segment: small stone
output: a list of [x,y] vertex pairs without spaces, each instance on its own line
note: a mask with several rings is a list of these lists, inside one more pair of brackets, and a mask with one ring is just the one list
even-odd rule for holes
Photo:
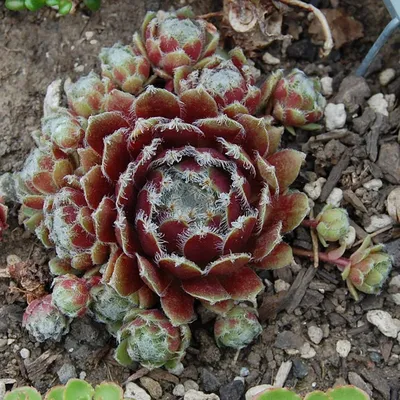
[[380,113],[386,116],[389,116],[388,109],[388,103],[383,94],[379,93],[374,95],[368,100],[368,104],[376,113]]
[[308,196],[310,198],[313,200],[317,200],[320,197],[322,189],[323,186],[326,181],[326,179],[322,177],[321,177],[316,180],[317,181],[307,183],[304,187],[303,190]]
[[85,379],[87,375],[88,374],[84,371],[81,371],[79,374],[79,379],[84,380],[85,380]]
[[6,386],[4,382],[0,381],[0,400],[3,400],[5,396],[6,390]]
[[7,344],[7,339],[1,339],[0,337],[0,348],[5,347]]
[[400,275],[398,275],[394,277],[389,281],[389,286],[390,286],[400,289]]
[[279,279],[274,282],[274,284],[275,292],[278,293],[280,292],[289,290],[289,289],[291,285],[283,280],[281,279]]
[[344,103],[349,112],[352,113],[358,109],[360,105],[364,104],[365,99],[370,97],[371,91],[365,78],[356,76],[354,75],[350,75],[344,79],[341,83],[337,94],[333,100],[337,103]]
[[183,385],[184,384],[179,384],[174,387],[172,394],[178,397],[183,397],[185,394],[185,389]]
[[160,383],[151,378],[145,376],[140,378],[140,382],[144,389],[148,390],[147,391],[153,399],[159,399],[162,397],[163,393],[162,387],[161,387]]
[[397,293],[389,295],[391,296],[391,298],[395,304],[400,305],[400,293]]
[[245,377],[249,376],[250,372],[248,368],[246,367],[242,367],[240,371],[240,375],[241,377]]
[[70,379],[75,378],[77,377],[77,373],[74,365],[73,365],[69,363],[65,363],[57,372],[59,379],[62,384],[66,384]]
[[323,338],[323,330],[320,328],[316,326],[312,325],[313,326],[308,327],[308,335],[311,341],[316,344],[318,345],[322,340]]
[[338,340],[336,344],[336,350],[340,357],[345,358],[347,357],[350,352],[351,348],[351,344],[350,341],[346,340]]
[[290,331],[282,331],[284,332],[279,332],[276,338],[274,345],[276,348],[285,350],[289,349],[293,349],[300,350],[304,343],[304,339],[300,336]]
[[363,182],[363,187],[367,189],[368,190],[378,191],[383,185],[383,183],[381,179],[373,179],[364,183]]
[[390,68],[386,69],[379,74],[379,81],[382,86],[386,86],[395,78],[396,74],[395,70],[393,68]]
[[92,31],[86,31],[85,34],[86,41],[87,39],[88,41],[92,39],[93,38],[95,33]]
[[244,394],[245,392],[245,388],[244,384],[245,383],[240,380],[236,379],[226,385],[225,385],[220,388],[220,399],[223,400],[240,400]]
[[186,392],[190,390],[194,390],[198,391],[199,390],[199,386],[195,381],[188,379],[190,380],[186,380],[183,384]]
[[325,108],[324,115],[325,113],[325,121],[327,130],[330,131],[337,129],[343,128],[346,122],[347,115],[345,109],[345,107],[343,103],[337,104],[329,103]]
[[280,59],[267,52],[266,51],[262,57],[263,62],[270,65],[277,65],[281,63]]
[[381,310],[372,310],[367,312],[367,320],[372,324],[377,327],[382,334],[388,337],[396,338],[400,331],[400,320],[393,318],[388,312]]
[[326,201],[326,203],[331,205],[335,207],[340,207],[341,202],[343,198],[343,193],[342,189],[334,187],[332,190]]
[[321,85],[322,93],[324,96],[329,97],[333,94],[333,89],[332,85],[333,81],[333,78],[326,76],[327,77],[322,77],[320,80]]
[[9,338],[7,340],[7,345],[9,346],[15,342],[16,340],[17,339]]
[[274,388],[272,387],[274,386],[267,384],[262,384],[264,385],[259,385],[251,388],[246,392],[245,396],[245,400],[254,400],[255,396],[260,393],[268,389]]
[[283,387],[291,370],[293,365],[292,361],[285,361],[284,363],[283,361],[279,368],[274,381],[274,386],[277,387]]
[[133,382],[128,382],[130,383],[127,383],[124,395],[124,398],[132,399],[137,400],[151,400],[151,398],[149,394],[142,388]]
[[293,360],[293,373],[296,378],[301,379],[305,378],[308,374],[309,373],[307,364],[302,360],[300,358],[296,358],[294,359]]
[[396,184],[400,184],[400,144],[395,142],[391,142],[382,144],[380,148],[379,157],[377,163],[380,168],[384,174],[384,178],[391,183]]
[[361,377],[361,376],[354,372],[350,372],[349,371],[348,376],[349,383],[363,390],[372,398],[372,391],[370,387]]
[[394,107],[396,103],[396,96],[393,94],[385,94],[384,97],[388,104],[388,110],[389,112],[393,111]]
[[380,214],[382,215],[371,215],[369,224],[364,226],[365,231],[369,233],[372,233],[378,230],[388,226],[392,225],[393,222],[391,217],[390,216],[385,214]]
[[201,378],[200,376],[202,386],[204,391],[210,393],[214,393],[218,391],[221,386],[221,384],[217,377],[211,372],[207,369],[203,368],[201,372]]
[[30,351],[28,349],[24,348],[23,347],[20,351],[20,354],[22,359],[26,359],[30,357]]
[[316,352],[314,348],[309,344],[311,343],[306,342],[302,347],[300,350],[300,354],[301,358],[308,359],[310,359],[316,356]]
[[218,395],[214,394],[206,394],[200,391],[190,390],[184,396],[184,400],[220,400],[220,398]]
[[389,193],[387,200],[387,209],[388,213],[392,219],[396,222],[400,223],[400,186],[395,188]]

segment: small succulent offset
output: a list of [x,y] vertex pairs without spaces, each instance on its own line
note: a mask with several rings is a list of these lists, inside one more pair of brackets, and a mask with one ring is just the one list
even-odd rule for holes
[[[65,15],[70,13],[73,7],[73,2],[70,0],[6,0],[5,5],[9,10],[16,11],[21,11],[26,9],[32,11],[36,11],[40,9],[45,6],[53,7],[57,9],[58,13],[62,15]],[[86,7],[93,11],[97,11],[101,5],[101,0],[82,0]]]
[[[43,400],[75,400],[79,399],[92,400],[123,400],[124,393],[122,388],[114,382],[103,382],[94,388],[90,384],[83,380],[77,379],[70,379],[66,385],[53,387],[47,392],[43,398]],[[42,397],[38,391],[32,387],[20,387],[5,394],[4,400],[42,400]]]
[[[71,319],[87,313],[104,324],[118,339],[117,359],[126,365],[138,362],[150,368],[162,366],[177,368],[190,339],[189,323],[196,319],[195,300],[217,315],[215,337],[220,345],[242,348],[258,335],[261,329],[255,311],[237,304],[251,302],[256,309],[256,297],[264,289],[256,269],[276,269],[290,264],[293,258],[291,247],[283,241],[283,235],[299,225],[309,211],[307,195],[290,189],[298,174],[305,155],[299,151],[279,148],[283,128],[269,125],[264,116],[255,116],[256,111],[264,108],[262,91],[255,86],[245,57],[239,48],[232,50],[226,60],[214,54],[218,43],[218,33],[215,27],[195,17],[187,7],[174,13],[149,13],[132,46],[116,45],[101,51],[102,78],[93,72],[74,83],[67,83],[65,88],[68,108],[59,107],[43,119],[42,130],[34,135],[37,146],[16,180],[21,206],[21,216],[27,228],[35,232],[46,247],[55,249],[57,256],[50,261],[50,270],[55,277],[51,305]],[[230,325],[239,327],[241,331],[226,332]]]
[[251,400],[370,400],[369,394],[354,386],[348,385],[330,389],[326,392],[318,391],[314,391],[308,394],[304,398],[296,394],[296,393],[285,388],[274,388],[268,389],[254,396]]

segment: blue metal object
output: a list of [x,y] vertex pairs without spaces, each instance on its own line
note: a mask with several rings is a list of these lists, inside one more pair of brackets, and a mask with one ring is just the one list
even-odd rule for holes
[[375,58],[377,54],[395,30],[400,27],[400,0],[384,0],[384,2],[392,18],[392,19],[385,28],[372,47],[357,70],[356,73],[357,76],[364,76],[372,62]]

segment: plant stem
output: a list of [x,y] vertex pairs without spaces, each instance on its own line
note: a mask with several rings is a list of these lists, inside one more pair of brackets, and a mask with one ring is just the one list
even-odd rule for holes
[[306,227],[315,228],[318,226],[318,222],[316,220],[312,219],[306,219],[308,220],[304,220],[301,222],[301,226],[302,225]]
[[[331,259],[327,253],[323,253],[319,252],[318,255],[319,259],[325,262],[327,262],[335,265],[342,271],[349,265],[350,261],[349,259],[342,257],[341,257],[337,259]],[[314,253],[311,251],[303,249],[297,248],[293,248],[293,254],[298,256],[305,257],[312,259],[314,259]]]

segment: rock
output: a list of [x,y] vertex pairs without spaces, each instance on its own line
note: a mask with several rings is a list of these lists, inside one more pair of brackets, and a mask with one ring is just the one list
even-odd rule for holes
[[128,382],[130,383],[127,383],[124,395],[124,398],[132,399],[137,400],[151,400],[151,398],[149,394],[143,389],[136,384],[132,382]]
[[396,267],[400,267],[400,238],[393,241],[385,243],[385,248],[388,253],[392,256],[393,262],[393,266]]
[[299,40],[290,45],[287,49],[287,56],[294,59],[298,59],[313,62],[317,58],[318,52],[318,47],[312,44],[307,38],[303,40]]
[[398,305],[400,305],[400,293],[394,293],[396,294],[391,294],[390,296],[394,303]]
[[218,395],[214,394],[206,394],[200,391],[190,390],[184,395],[184,400],[220,400],[220,398]]
[[262,57],[262,61],[263,59],[264,63],[271,65],[277,65],[281,63],[280,59],[267,52],[266,51]]
[[368,100],[368,104],[372,110],[373,109],[376,113],[380,113],[386,116],[389,116],[388,109],[388,103],[383,94],[379,93],[374,95]]
[[337,104],[329,103],[325,108],[324,112],[325,116],[326,130],[330,131],[341,128],[343,128],[346,122],[346,117],[347,117],[344,104],[342,103]]
[[217,377],[211,372],[207,369],[203,368],[201,372],[201,378],[200,376],[202,386],[204,391],[210,393],[217,392],[221,386],[221,384]]
[[400,275],[398,275],[394,277],[389,281],[389,286],[392,287],[394,287],[400,289]]
[[140,382],[143,387],[144,387],[153,399],[159,399],[162,397],[163,393],[162,387],[161,387],[160,383],[151,378],[145,376],[140,378]]
[[178,397],[183,397],[185,394],[185,389],[183,385],[184,384],[177,384],[174,388],[172,394]]
[[250,372],[248,368],[246,367],[242,367],[240,370],[240,377],[245,377],[249,376]]
[[372,391],[369,385],[364,381],[362,377],[355,372],[350,372],[349,371],[348,376],[349,383],[363,390],[372,398]]
[[74,365],[73,365],[69,363],[66,363],[62,365],[62,366],[57,372],[59,379],[62,384],[67,384],[68,380],[73,378],[77,378],[77,373]]
[[339,188],[336,187],[332,189],[332,190],[326,201],[326,203],[331,205],[335,207],[340,207],[341,202],[343,198],[343,190]]
[[28,349],[24,348],[23,347],[20,351],[20,354],[22,359],[26,359],[30,357],[30,351]]
[[290,372],[292,367],[292,361],[286,361],[281,364],[277,373],[275,377],[274,384],[275,387],[283,387]]
[[393,318],[388,312],[381,310],[372,310],[367,312],[367,320],[372,324],[377,327],[382,334],[388,337],[397,338],[400,331],[400,320]]
[[290,331],[282,331],[284,332],[279,332],[276,338],[276,340],[274,344],[274,347],[285,350],[288,349],[295,349],[300,350],[304,343],[304,339],[300,336]]
[[[396,96],[393,94],[387,94],[383,96],[388,104],[388,110],[389,112],[393,111],[394,107],[396,104]],[[390,120],[389,121],[390,123]]]
[[338,340],[336,344],[336,350],[340,357],[345,358],[347,357],[350,352],[351,348],[351,344],[350,341],[346,340]]
[[382,86],[386,86],[395,78],[396,74],[395,70],[393,68],[390,68],[386,69],[379,74],[379,81]]
[[396,184],[400,184],[400,145],[395,142],[381,144],[380,148],[379,157],[377,162],[382,171],[385,175],[385,179],[392,183]]
[[353,122],[353,130],[361,135],[364,135],[376,119],[376,113],[370,107],[366,107],[363,113],[360,117],[353,119],[352,124]]
[[18,200],[15,187],[15,179],[13,174],[9,173],[5,173],[1,175],[0,176],[0,196],[3,197],[3,200],[8,203],[9,202],[13,202],[17,203],[19,201]]
[[186,380],[183,384],[185,389],[185,393],[186,392],[190,390],[194,390],[197,391],[199,390],[199,386],[195,381],[191,380]]
[[369,98],[371,95],[371,91],[369,87],[365,78],[356,76],[354,75],[350,75],[344,79],[341,83],[337,94],[334,98],[334,103],[343,103],[349,111],[351,113],[358,109],[358,107],[364,104],[366,98]]
[[300,352],[300,354],[301,358],[308,359],[315,357],[316,353],[315,349],[310,345],[311,344],[307,342],[301,347]]
[[313,326],[308,327],[308,335],[310,339],[313,343],[318,344],[322,341],[323,337],[323,333],[322,329],[316,326],[312,325]]
[[378,191],[383,185],[383,183],[381,179],[373,179],[364,183],[363,182],[363,187],[367,189],[368,190]]
[[388,213],[393,220],[398,223],[400,223],[400,186],[395,188],[389,193],[387,200],[387,209]]
[[0,381],[0,400],[3,400],[5,396],[6,390],[6,386],[4,382]]
[[274,283],[275,292],[278,293],[280,292],[289,290],[291,285],[283,280],[281,279],[277,279]]
[[333,93],[333,89],[332,85],[333,81],[333,78],[326,76],[327,77],[322,77],[320,80],[321,84],[322,94],[327,97],[330,97]]
[[391,217],[385,214],[381,214],[383,215],[373,215],[369,218],[370,222],[366,226],[365,224],[364,228],[368,233],[372,233],[387,226],[392,225],[392,221]]
[[304,187],[303,190],[308,196],[310,198],[313,200],[317,200],[320,197],[322,189],[323,186],[326,181],[326,179],[322,177],[321,177],[316,180],[317,181],[307,183]]
[[301,379],[305,378],[308,374],[309,373],[307,364],[302,360],[300,358],[296,358],[294,359],[293,360],[293,373],[296,378]]
[[244,383],[240,380],[236,380],[236,379],[226,385],[225,385],[220,388],[220,399],[223,400],[241,400],[241,399],[245,392],[245,388]]
[[274,388],[273,387],[272,385],[264,384],[263,385],[259,385],[251,388],[246,392],[245,396],[245,400],[254,400],[254,397],[258,394],[268,389]]

